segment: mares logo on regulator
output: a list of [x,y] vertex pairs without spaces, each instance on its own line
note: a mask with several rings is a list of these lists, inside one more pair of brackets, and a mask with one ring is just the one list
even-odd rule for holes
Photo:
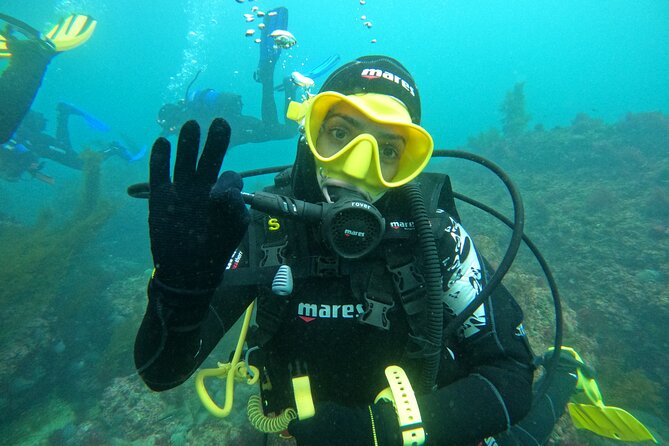
[[365,233],[363,232],[347,229],[344,230],[344,235],[347,236],[365,237]]

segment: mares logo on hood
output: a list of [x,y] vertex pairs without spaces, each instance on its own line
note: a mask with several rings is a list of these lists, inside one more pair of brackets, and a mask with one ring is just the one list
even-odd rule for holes
[[320,92],[337,92],[346,96],[367,93],[373,93],[392,96],[401,101],[409,112],[412,122],[419,125],[421,116],[420,96],[419,91],[413,78],[407,69],[398,61],[387,56],[379,55],[371,55],[361,57],[340,67],[329,76],[321,87]]
[[372,80],[373,79],[380,79],[380,78],[388,80],[402,86],[406,90],[413,96],[416,96],[415,91],[412,85],[405,80],[395,74],[388,71],[384,71],[380,69],[374,68],[365,68],[361,73],[361,77]]

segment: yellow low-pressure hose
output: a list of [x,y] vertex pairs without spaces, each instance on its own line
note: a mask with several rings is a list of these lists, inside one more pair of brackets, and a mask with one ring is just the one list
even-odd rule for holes
[[[203,369],[198,372],[195,378],[195,384],[198,395],[206,409],[213,415],[219,417],[227,417],[230,413],[232,409],[234,397],[234,384],[235,380],[240,381],[246,380],[247,384],[252,385],[258,381],[260,375],[259,371],[256,367],[250,366],[240,359],[251,318],[253,312],[254,302],[252,302],[247,309],[245,315],[242,327],[236,348],[231,362],[226,364],[218,363],[218,368]],[[205,379],[211,377],[217,377],[222,379],[226,374],[226,392],[225,403],[223,408],[217,405],[208,392],[205,385]]]
[[257,395],[252,395],[249,399],[247,407],[247,413],[250,423],[258,430],[264,433],[277,433],[286,430],[290,421],[297,418],[297,414],[295,410],[291,408],[284,410],[279,416],[271,417],[264,415],[261,398]]
[[[195,378],[196,391],[202,403],[211,414],[218,417],[226,417],[231,413],[234,396],[234,381],[245,381],[250,385],[257,383],[260,377],[260,372],[256,367],[251,366],[240,360],[254,307],[255,301],[247,307],[236,348],[231,362],[223,364],[219,362],[217,368],[203,369],[198,372]],[[250,423],[258,430],[264,433],[275,433],[285,431],[292,420],[298,418],[298,413],[295,409],[287,408],[279,416],[271,417],[265,415],[261,398],[257,394],[248,398],[247,413]],[[313,415],[313,405],[308,376],[302,376],[293,380],[294,389],[299,398],[297,402],[301,409],[300,416],[308,417]],[[225,375],[226,382],[226,391],[224,408],[218,406],[206,389],[205,379],[213,376],[223,380]],[[273,292],[280,296],[288,295],[292,290],[292,276],[290,272],[290,268],[284,265],[278,271],[272,286]]]

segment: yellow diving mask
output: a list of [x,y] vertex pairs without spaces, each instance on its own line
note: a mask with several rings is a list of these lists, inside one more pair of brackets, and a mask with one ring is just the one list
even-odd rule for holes
[[322,189],[330,185],[356,188],[366,193],[371,202],[377,200],[387,189],[398,187],[414,179],[427,166],[433,151],[433,141],[429,133],[421,127],[413,123],[408,111],[402,102],[392,96],[373,93],[345,95],[335,92],[323,92],[300,104],[292,103],[286,116],[303,124],[306,139],[318,167],[318,182]]

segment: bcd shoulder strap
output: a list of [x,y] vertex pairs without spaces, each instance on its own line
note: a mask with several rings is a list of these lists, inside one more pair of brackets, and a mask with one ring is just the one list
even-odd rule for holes
[[447,213],[457,221],[461,221],[455,203],[450,178],[448,175],[436,173],[422,173],[415,181],[421,188],[423,194],[426,207],[429,215],[433,215],[437,209],[441,209]]
[[[414,336],[419,336],[425,326],[425,283],[421,270],[421,253],[416,253],[415,231],[400,231],[400,236],[390,237],[383,245],[383,267],[379,267],[378,261],[367,264],[361,262],[360,268],[354,268],[351,273],[351,284],[353,293],[362,301],[365,307],[365,312],[359,320],[361,323],[387,330],[391,327],[386,313],[392,310],[396,302],[401,305]],[[443,174],[425,173],[419,176],[415,183],[421,188],[426,208],[436,236],[446,223],[445,219],[450,216],[459,221],[449,177]],[[400,216],[408,220],[412,218],[409,208],[399,193],[388,202],[389,208],[393,208]],[[444,211],[438,214],[437,209]]]

